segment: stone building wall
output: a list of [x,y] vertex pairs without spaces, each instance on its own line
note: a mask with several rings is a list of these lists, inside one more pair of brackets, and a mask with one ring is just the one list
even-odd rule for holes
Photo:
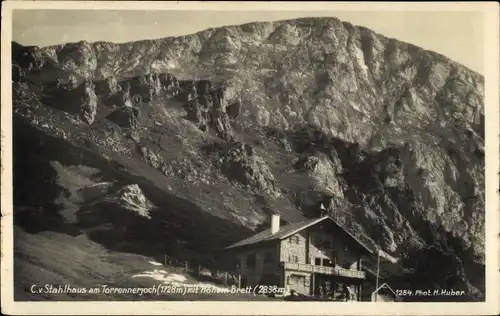
[[279,243],[265,247],[253,249],[238,253],[237,256],[242,276],[248,285],[257,285],[264,281],[262,279],[270,274],[275,275],[278,279],[279,271]]
[[306,230],[304,230],[285,239],[281,241],[280,256],[280,261],[285,262],[289,262],[305,264],[308,263],[307,257],[308,247],[308,234]]

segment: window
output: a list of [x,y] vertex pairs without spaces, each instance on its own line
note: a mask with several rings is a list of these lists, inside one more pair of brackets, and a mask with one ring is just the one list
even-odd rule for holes
[[321,264],[321,258],[315,258],[315,265],[320,266]]
[[298,263],[298,256],[294,255],[289,255],[288,260],[289,262]]
[[334,266],[334,262],[329,259],[323,259],[322,265],[328,267],[332,267]]
[[293,235],[295,236],[291,236],[289,239],[289,243],[294,244],[299,244],[299,235]]

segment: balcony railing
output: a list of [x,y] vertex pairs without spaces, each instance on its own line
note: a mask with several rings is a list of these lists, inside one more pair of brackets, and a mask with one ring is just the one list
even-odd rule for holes
[[308,264],[295,263],[285,262],[281,262],[286,270],[292,270],[302,272],[317,273],[352,278],[363,279],[366,277],[364,271],[354,270],[347,269],[339,267],[333,267],[319,266]]

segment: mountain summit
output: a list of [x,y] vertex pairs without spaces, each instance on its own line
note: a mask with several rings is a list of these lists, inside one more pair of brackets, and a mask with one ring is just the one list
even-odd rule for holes
[[[471,299],[484,295],[484,77],[443,56],[332,18],[308,18],[273,22],[263,22],[209,29],[191,35],[118,44],[103,42],[80,42],[48,47],[26,47],[12,42],[16,225],[30,231],[53,230],[75,236],[82,234],[111,250],[154,256],[184,256],[208,267],[217,266],[216,251],[246,236],[266,223],[270,213],[278,213],[289,223],[328,212],[351,232],[375,249],[378,245],[410,273],[404,276],[387,276],[415,288],[443,288],[466,291]],[[128,200],[140,194],[140,201],[126,203],[148,205],[147,218],[132,211],[117,198],[111,207],[107,200],[129,189]]]

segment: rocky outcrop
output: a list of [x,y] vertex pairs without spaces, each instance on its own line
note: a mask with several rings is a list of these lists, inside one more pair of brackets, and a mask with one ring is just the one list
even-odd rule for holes
[[[331,159],[326,155],[320,152],[313,154],[307,154],[298,159],[294,166],[297,173],[307,173],[308,177],[313,180],[313,184],[308,190],[314,192],[319,192],[324,195],[331,197],[332,200],[334,196],[338,201],[342,201],[345,198],[343,193],[346,188],[346,184],[341,177],[342,170],[338,160]],[[309,203],[302,200],[302,204],[311,205],[317,202],[311,194]]]
[[224,175],[231,180],[244,185],[257,192],[263,193],[273,198],[279,197],[281,193],[277,183],[272,173],[266,163],[256,152],[255,148],[248,144],[236,142],[228,145],[222,152],[221,156],[218,159],[220,163],[220,167]]
[[163,91],[165,92],[170,96],[177,96],[179,92],[179,82],[176,77],[175,77],[171,74],[165,73],[161,73],[158,75],[160,84]]
[[155,97],[163,96],[176,96],[179,92],[179,82],[173,75],[166,73],[147,73],[147,74],[130,78],[122,81],[119,83],[122,90],[125,92],[126,98],[133,100],[135,104],[142,102],[150,103]]
[[163,172],[164,172],[165,168],[165,163],[162,157],[157,153],[145,146],[139,146],[138,149],[139,152],[142,160],[152,167]]
[[231,104],[226,107],[226,112],[228,115],[230,119],[236,119],[240,116],[241,110],[241,102],[239,101],[236,102]]
[[150,213],[155,206],[145,197],[143,192],[137,184],[131,184],[133,185],[128,185],[122,188],[116,192],[108,195],[104,198],[104,202],[108,203],[115,204],[128,211],[132,212],[141,216],[149,219],[151,218]]
[[97,82],[96,83],[95,93],[101,98],[105,99],[121,91],[122,91],[122,87],[119,85],[117,79],[114,77],[109,77],[105,79]]
[[141,101],[148,102],[150,101],[153,94],[152,90],[154,89],[153,85],[154,83],[149,81],[149,76],[145,75],[143,76],[135,77],[131,79],[121,83],[123,86],[123,90],[127,93],[130,98],[135,97],[140,98]]
[[22,70],[23,72],[34,73],[39,73],[44,66],[50,61],[49,57],[44,53],[51,50],[45,50],[40,48],[36,46],[23,46],[19,44],[14,42],[12,45],[13,69],[13,81],[17,82],[20,76],[19,71]]
[[[176,96],[179,92],[179,85],[177,79],[170,74],[165,73],[159,74],[150,73],[142,76],[138,76],[119,81],[115,76],[111,75],[101,80],[95,81],[95,92],[101,102],[105,105],[113,107],[120,107],[124,106],[131,107],[139,107],[144,103],[148,103],[152,102],[153,98],[163,97],[171,97]],[[60,83],[66,85],[70,83],[78,84],[78,79],[73,76],[73,79],[68,79]]]
[[185,107],[187,114],[187,118],[197,124],[200,129],[205,131],[209,128],[214,129],[217,135],[223,139],[230,142],[234,140],[234,137],[228,114],[226,112],[226,104],[224,99],[225,95],[225,87],[214,88],[212,82],[207,80],[200,80],[202,81],[184,83],[183,93],[180,99],[186,102]]
[[63,71],[69,71],[74,72],[84,78],[90,78],[97,68],[98,62],[96,54],[91,43],[85,41],[81,41],[77,43],[68,43],[56,49],[57,61]]
[[116,238],[123,241],[130,238],[134,238],[144,232],[144,227],[152,218],[152,214],[156,207],[144,194],[141,188],[136,184],[130,184],[118,188],[102,196],[83,204],[76,213],[77,219],[75,226],[84,231],[99,236],[98,238],[108,239],[110,242]]
[[90,82],[86,81],[80,89],[76,91],[76,94],[81,93],[80,102],[79,106],[81,110],[79,114],[80,118],[82,118],[87,124],[92,124],[96,113],[97,107],[97,97],[94,91],[94,85]]
[[139,111],[137,108],[127,107],[126,106],[116,110],[107,116],[106,118],[121,127],[131,129],[135,129],[138,124]]
[[73,114],[87,124],[92,124],[96,115],[98,99],[94,90],[95,86],[93,82],[86,79],[84,82],[78,85],[76,81],[60,82],[54,83],[46,89],[44,99],[43,97],[43,102],[53,107],[69,113]]

